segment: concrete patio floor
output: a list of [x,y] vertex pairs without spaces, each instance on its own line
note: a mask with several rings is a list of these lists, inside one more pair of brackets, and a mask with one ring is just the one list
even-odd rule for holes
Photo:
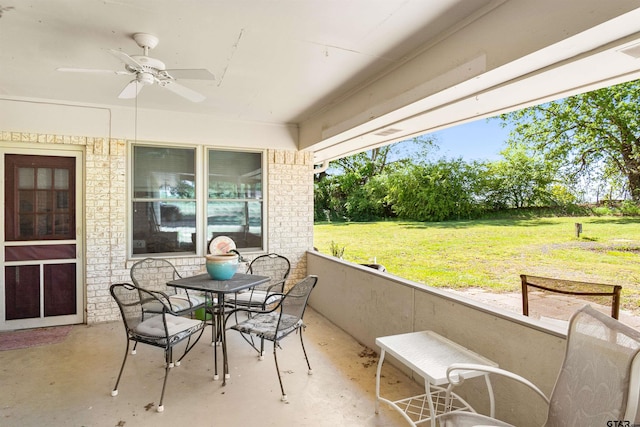
[[[156,413],[156,405],[159,400],[164,372],[162,350],[139,344],[137,355],[129,357],[116,398],[110,394],[119,370],[125,347],[124,330],[120,322],[91,325],[75,325],[64,342],[45,346],[0,352],[0,426],[95,426],[118,427],[157,426],[356,426],[407,426],[401,416],[383,403],[379,414],[375,414],[375,375],[379,349],[369,349],[361,345],[310,307],[305,316],[308,327],[305,333],[305,343],[314,373],[309,377],[298,337],[293,335],[282,341],[282,350],[277,350],[289,403],[282,403],[270,342],[264,361],[259,361],[254,350],[234,330],[228,333],[231,378],[224,388],[220,381],[213,381],[213,349],[210,345],[210,327],[193,350],[169,375],[163,413]],[[384,363],[382,384],[383,394],[393,398],[418,394],[425,390],[389,364]]]

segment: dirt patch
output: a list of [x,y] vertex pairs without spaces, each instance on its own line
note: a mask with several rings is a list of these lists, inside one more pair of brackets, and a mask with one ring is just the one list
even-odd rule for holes
[[358,356],[361,358],[366,359],[366,360],[362,362],[362,365],[366,368],[371,367],[369,366],[374,366],[377,364],[378,356],[376,352],[372,349],[367,347],[363,347],[363,350],[359,352]]

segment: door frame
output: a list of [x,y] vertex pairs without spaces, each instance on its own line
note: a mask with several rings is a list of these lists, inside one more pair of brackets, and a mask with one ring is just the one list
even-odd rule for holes
[[[0,210],[0,241],[2,245],[0,252],[0,263],[2,267],[0,274],[0,331],[53,326],[72,324],[86,323],[86,291],[85,268],[86,257],[85,252],[84,217],[84,187],[85,183],[84,152],[84,146],[76,145],[68,145],[20,143],[17,147],[15,143],[0,141],[0,198],[4,203],[5,197],[5,155],[24,155],[74,157],[76,166],[76,193],[75,214],[76,240],[44,240],[24,242],[19,241],[5,242],[5,209]],[[57,316],[10,320],[6,320],[5,295],[5,267],[19,265],[33,265],[34,261],[23,261],[5,262],[5,247],[10,246],[25,246],[34,244],[42,245],[61,244],[76,244],[76,259],[66,260],[62,262],[75,261],[76,267],[76,314]]]

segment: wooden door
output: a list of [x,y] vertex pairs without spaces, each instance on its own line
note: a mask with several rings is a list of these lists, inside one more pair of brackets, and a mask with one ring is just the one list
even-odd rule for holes
[[4,259],[3,318],[2,329],[47,326],[83,322],[83,293],[80,285],[78,237],[76,233],[77,210],[76,201],[78,192],[76,187],[78,168],[76,156],[52,156],[7,153],[4,157],[4,199],[5,203],[4,222]]

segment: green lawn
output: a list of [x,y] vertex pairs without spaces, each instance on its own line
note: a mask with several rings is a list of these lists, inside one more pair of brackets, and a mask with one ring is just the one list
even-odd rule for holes
[[[497,292],[520,291],[520,273],[623,285],[623,308],[640,309],[640,218],[615,217],[541,218],[542,219],[457,221],[430,223],[395,221],[364,223],[319,223],[314,226],[314,245],[320,252],[331,254],[331,242],[345,248],[343,259],[357,263],[378,263],[384,265],[389,273],[432,286],[451,288],[482,287]],[[582,235],[577,239],[574,223],[582,223]]]

